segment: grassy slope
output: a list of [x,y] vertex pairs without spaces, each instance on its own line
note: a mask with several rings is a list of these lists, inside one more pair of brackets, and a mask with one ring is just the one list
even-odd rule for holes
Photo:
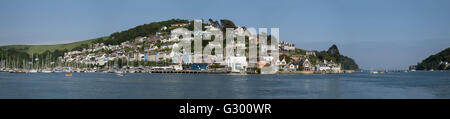
[[26,52],[30,54],[34,53],[34,54],[38,53],[42,53],[46,51],[47,50],[51,51],[58,50],[62,50],[66,49],[70,50],[74,48],[83,44],[90,44],[96,39],[91,39],[89,40],[82,41],[71,43],[65,44],[47,45],[17,45],[1,46],[0,48],[5,48],[9,49],[12,48],[18,49],[17,50],[22,52]]

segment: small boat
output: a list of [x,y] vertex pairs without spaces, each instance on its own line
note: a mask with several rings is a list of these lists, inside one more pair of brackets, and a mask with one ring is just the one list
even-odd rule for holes
[[28,71],[30,72],[28,73],[37,73],[37,70],[33,69]]
[[42,73],[52,73],[52,71],[50,70],[43,70]]
[[115,71],[116,75],[120,76],[124,76],[124,73],[121,71],[116,71],[116,73]]
[[135,73],[137,71],[133,70],[130,70],[129,73]]
[[70,74],[65,74],[65,77],[72,77],[74,75]]
[[370,73],[373,74],[379,74],[379,72],[378,71],[373,69],[374,68],[371,68]]

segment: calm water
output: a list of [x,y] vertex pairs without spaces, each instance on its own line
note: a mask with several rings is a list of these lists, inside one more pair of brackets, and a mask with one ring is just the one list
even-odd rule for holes
[[84,98],[94,99],[101,98],[147,98],[151,99],[160,98],[193,99],[226,98],[238,99],[255,98],[259,99],[298,98],[374,98],[450,98],[450,72],[444,72],[437,71],[433,72],[424,72],[392,73],[380,75],[374,75],[365,73],[343,74],[325,74],[304,75],[294,74],[272,75],[238,75],[196,74],[128,74],[123,77],[120,77],[114,74],[100,73],[74,73],[72,77],[64,77],[64,73],[38,74],[10,74],[0,73],[0,98],[23,98],[27,99],[42,98],[48,99],[73,98],[77,99]]

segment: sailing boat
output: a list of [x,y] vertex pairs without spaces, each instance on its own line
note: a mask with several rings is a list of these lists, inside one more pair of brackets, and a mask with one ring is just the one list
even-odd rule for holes
[[124,76],[124,73],[121,71],[116,71],[116,75],[119,76]]
[[30,70],[27,72],[32,73],[37,73],[37,71],[34,66],[34,53],[32,53],[31,63]]
[[373,70],[373,68],[371,68],[370,73],[373,74],[378,74],[380,72]]
[[121,71],[118,63],[118,61],[119,60],[115,61],[115,63],[118,69],[115,71],[116,75],[120,76],[124,76],[124,72]]
[[45,59],[43,63],[44,63],[44,65],[45,69],[41,71],[43,72],[41,73],[52,73],[51,67],[50,63],[51,65],[50,61],[51,63],[50,59],[51,61],[50,57],[51,59],[51,54],[48,54]]

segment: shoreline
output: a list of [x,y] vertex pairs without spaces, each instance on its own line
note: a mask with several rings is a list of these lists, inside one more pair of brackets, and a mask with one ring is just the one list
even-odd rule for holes
[[[160,74],[242,74],[244,75],[249,74],[264,75],[264,74],[253,72],[241,72],[221,71],[217,71],[199,70],[153,70],[149,71],[133,71],[135,72],[125,71],[124,71],[120,73],[127,74],[153,74],[151,73]],[[78,71],[66,72],[62,71],[44,72],[28,72],[24,71],[18,72],[0,71],[1,73],[20,74],[33,74],[40,73],[44,74],[59,73],[86,73],[105,73],[118,74],[118,72],[102,71]],[[328,72],[308,71],[279,71],[273,74],[345,74],[354,73],[354,71],[350,72],[345,71],[337,72],[332,72],[326,71]]]

